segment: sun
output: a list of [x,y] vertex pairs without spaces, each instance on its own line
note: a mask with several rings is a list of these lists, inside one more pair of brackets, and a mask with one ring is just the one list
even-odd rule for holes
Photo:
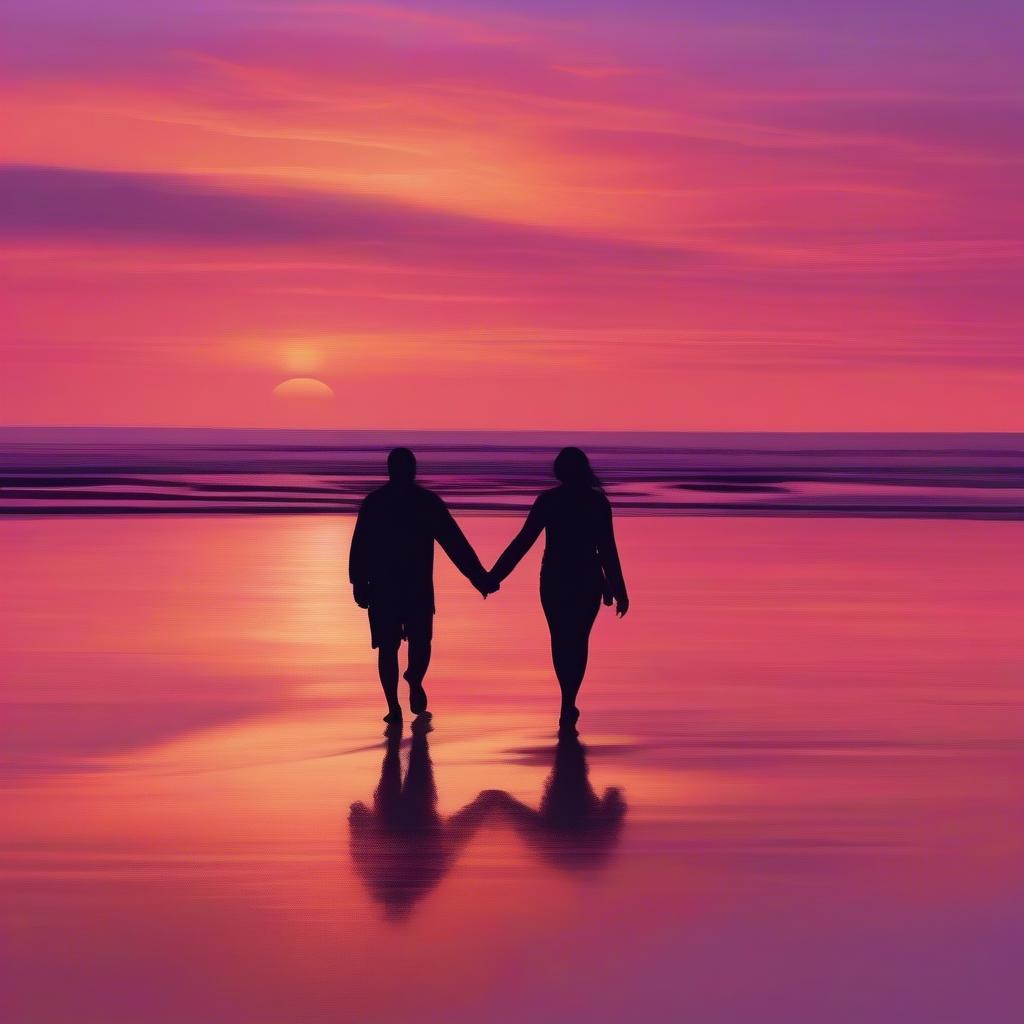
[[273,390],[273,395],[276,399],[291,400],[311,400],[320,401],[329,400],[335,397],[332,389],[326,384],[318,379],[306,377],[289,378],[277,385]]

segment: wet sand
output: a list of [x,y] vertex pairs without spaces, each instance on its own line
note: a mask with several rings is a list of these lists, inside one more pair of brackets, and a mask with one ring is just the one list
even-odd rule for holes
[[[1024,898],[1024,645],[1024,547],[1014,522],[625,518],[617,529],[634,608],[623,622],[601,613],[582,699],[581,747],[555,741],[556,696],[536,590],[538,551],[485,603],[439,555],[435,658],[429,678],[434,730],[386,740],[364,614],[352,604],[343,576],[351,519],[300,517],[190,517],[8,520],[0,523],[4,571],[0,887],[0,1016],[14,1024],[292,1024],[309,1021],[466,1021],[691,1019],[698,1021],[1019,1021],[1024,1008],[1018,965]],[[466,518],[467,535],[489,564],[513,532],[511,518]]]

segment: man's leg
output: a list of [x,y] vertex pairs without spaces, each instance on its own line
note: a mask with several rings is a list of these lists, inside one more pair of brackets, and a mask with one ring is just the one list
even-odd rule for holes
[[378,668],[380,680],[388,706],[388,715],[386,720],[393,720],[401,717],[402,713],[398,698],[399,665],[398,658],[399,642],[381,642],[378,648]]
[[410,637],[408,643],[408,666],[405,677],[412,687],[421,687],[427,672],[431,656],[431,640],[427,638],[418,638]]
[[410,687],[410,708],[416,714],[426,713],[428,697],[422,684],[429,666],[431,655],[431,623],[417,623],[417,628],[408,630],[408,665],[405,677]]

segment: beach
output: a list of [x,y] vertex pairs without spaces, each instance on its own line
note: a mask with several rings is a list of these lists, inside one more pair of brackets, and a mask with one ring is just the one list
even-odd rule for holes
[[[557,697],[537,595],[538,550],[485,602],[438,553],[435,655],[428,680],[434,729],[387,743],[365,616],[352,602],[344,567],[353,518],[338,515],[14,516],[0,520],[4,573],[1,899],[4,1018],[41,1024],[224,1022],[622,1020],[638,1013],[714,1022],[772,1016],[790,1021],[1019,1020],[1024,1004],[1016,963],[1021,940],[1024,731],[1021,690],[1024,553],[1017,523],[957,519],[621,516],[616,529],[634,606],[621,622],[604,609],[595,628],[577,749],[556,744]],[[488,565],[514,532],[515,518],[489,513],[461,517],[467,535]],[[396,779],[419,824],[380,829],[379,801]]]
[[6,0],[0,209],[0,1024],[1021,1024],[1024,1020],[1024,207],[1024,19],[1015,3],[896,3],[441,0],[288,3],[229,0]]

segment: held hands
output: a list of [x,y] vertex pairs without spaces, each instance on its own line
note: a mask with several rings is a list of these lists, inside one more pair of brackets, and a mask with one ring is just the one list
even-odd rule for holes
[[485,572],[483,576],[473,581],[473,584],[485,600],[491,594],[497,592],[500,588],[500,584],[494,576],[492,572]]
[[625,616],[629,609],[629,600],[628,596],[623,596],[615,601],[616,609],[616,616],[620,618]]

